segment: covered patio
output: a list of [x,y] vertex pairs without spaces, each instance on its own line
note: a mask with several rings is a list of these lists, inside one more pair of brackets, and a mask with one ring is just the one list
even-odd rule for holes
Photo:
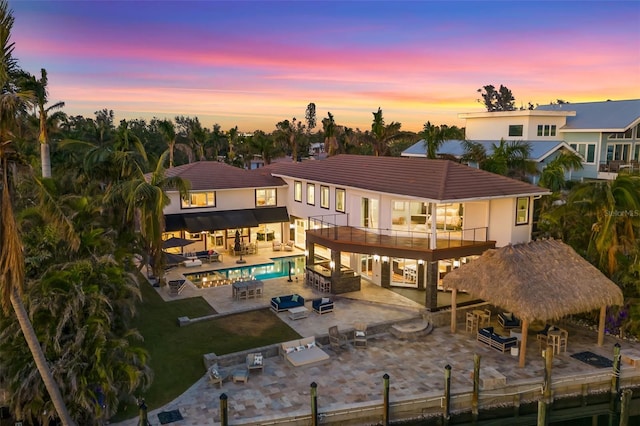
[[519,366],[524,367],[526,354],[528,327],[534,320],[547,321],[556,321],[568,315],[600,309],[597,344],[603,346],[606,307],[624,303],[621,289],[567,245],[558,240],[549,239],[488,250],[479,258],[462,266],[446,275],[443,280],[444,287],[452,290],[451,332],[456,333],[456,291],[463,291],[514,314],[522,320],[522,338],[519,356]]

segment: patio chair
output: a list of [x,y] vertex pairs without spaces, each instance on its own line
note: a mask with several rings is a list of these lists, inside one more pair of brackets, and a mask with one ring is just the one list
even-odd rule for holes
[[294,241],[291,240],[284,244],[284,250],[287,251],[293,251],[294,249]]
[[220,386],[218,388],[222,388],[223,381],[227,378],[226,374],[218,368],[218,364],[213,364],[207,372],[207,375],[211,384]]
[[363,322],[358,322],[355,324],[354,337],[354,348],[367,348],[367,324]]
[[281,251],[282,249],[282,243],[278,241],[273,240],[272,243],[273,252],[274,251]]
[[260,370],[262,373],[264,370],[264,359],[262,353],[251,353],[246,355],[246,365],[249,373],[253,370]]
[[331,348],[337,351],[339,351],[348,344],[348,339],[346,335],[340,333],[337,326],[333,326],[329,328],[329,340]]
[[537,333],[537,340],[539,343],[539,347],[542,348],[542,344],[544,343],[546,347],[546,345],[548,336],[548,332],[553,329],[553,325],[546,323],[545,328]]

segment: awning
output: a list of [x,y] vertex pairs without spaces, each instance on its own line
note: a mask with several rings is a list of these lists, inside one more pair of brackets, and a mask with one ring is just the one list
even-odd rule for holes
[[165,231],[187,230],[191,233],[237,228],[256,227],[260,224],[284,222],[289,222],[289,216],[286,207],[270,207],[268,208],[262,208],[242,210],[235,210],[215,212],[190,213],[165,215]]

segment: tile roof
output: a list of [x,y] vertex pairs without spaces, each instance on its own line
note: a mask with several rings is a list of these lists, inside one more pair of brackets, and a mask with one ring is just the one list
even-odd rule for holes
[[[527,141],[531,147],[530,159],[534,161],[540,161],[545,158],[553,151],[564,145],[566,147],[560,139],[556,141]],[[446,140],[437,151],[438,154],[447,154],[460,157],[465,153],[462,145],[462,141],[458,140]],[[426,156],[426,150],[424,146],[424,140],[420,140],[402,152],[402,156]],[[476,140],[475,142],[479,143],[485,147],[487,155],[491,155],[493,151],[493,144],[499,145],[500,140]]]
[[178,176],[191,182],[191,190],[212,190],[285,186],[285,182],[281,179],[259,171],[262,169],[252,170],[247,170],[238,168],[224,163],[213,161],[200,161],[171,168],[166,170],[166,177]]
[[561,130],[600,130],[623,131],[640,120],[640,99],[632,100],[610,101],[599,102],[579,103],[544,105],[537,106],[535,110],[553,111],[575,111],[577,115],[567,117],[567,123]]
[[265,167],[276,176],[284,176],[318,182],[391,194],[403,195],[441,202],[480,199],[510,197],[520,195],[540,195],[550,193],[546,189],[533,185],[450,161],[411,157],[384,157],[349,155],[338,155],[322,160],[311,160],[298,163],[278,163]]

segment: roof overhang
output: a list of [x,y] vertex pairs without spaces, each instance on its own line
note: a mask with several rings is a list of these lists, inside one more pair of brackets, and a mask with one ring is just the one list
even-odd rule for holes
[[260,224],[284,222],[289,222],[289,216],[286,207],[266,207],[253,209],[220,211],[176,214],[165,215],[165,231],[171,231],[186,230],[191,233],[238,228],[255,227]]
[[499,111],[491,112],[485,111],[481,112],[461,113],[458,114],[458,118],[467,119],[480,118],[511,117],[542,116],[549,117],[553,116],[558,117],[563,117],[576,116],[576,111],[557,111],[535,110],[516,110],[512,111]]

